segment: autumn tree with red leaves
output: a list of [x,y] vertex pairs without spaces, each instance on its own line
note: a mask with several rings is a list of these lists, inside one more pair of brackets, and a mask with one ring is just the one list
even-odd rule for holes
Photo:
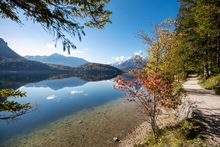
[[177,84],[171,83],[163,78],[160,73],[151,73],[146,76],[144,72],[140,73],[142,74],[135,74],[136,79],[135,80],[131,80],[123,78],[123,76],[119,76],[114,80],[116,81],[115,88],[126,91],[128,95],[129,100],[136,101],[139,106],[139,107],[145,115],[147,119],[147,120],[150,124],[155,138],[157,137],[159,128],[157,123],[157,119],[159,114],[162,110],[164,108],[176,109],[177,107],[181,102],[182,91],[176,91],[175,87],[173,87]]
[[148,50],[147,64],[145,68],[140,71],[134,70],[130,72],[135,78],[133,80],[124,78],[123,76],[118,76],[115,80],[115,88],[126,91],[130,101],[134,101],[138,103],[140,108],[144,113],[147,117],[147,121],[150,123],[155,139],[157,138],[159,128],[157,122],[158,116],[163,108],[176,109],[179,104],[181,104],[181,100],[184,95],[184,91],[183,91],[180,83],[175,80],[175,74],[178,73],[175,67],[175,59],[173,53],[176,55],[175,51],[178,47],[178,43],[177,39],[178,35],[174,30],[175,21],[171,19],[167,19],[162,23],[155,26],[155,36],[149,37],[142,32],[139,35],[144,42],[148,45],[147,52]]

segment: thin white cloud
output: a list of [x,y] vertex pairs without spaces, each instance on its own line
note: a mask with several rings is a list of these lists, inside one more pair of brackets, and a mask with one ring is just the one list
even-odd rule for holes
[[127,57],[126,57],[122,55],[123,56],[114,57],[110,57],[115,61],[113,62],[117,62],[120,63],[125,61],[131,58],[131,56]]
[[143,56],[143,52],[144,51],[140,50],[139,51],[134,53],[134,55],[138,55]]
[[51,95],[45,98],[48,100],[51,100],[56,98],[56,96],[55,95]]
[[138,50],[140,51],[134,52],[132,56],[129,56],[127,57],[123,55],[115,57],[111,57],[112,60],[114,60],[113,63],[115,63],[115,62],[119,64],[127,60],[132,58],[134,55],[138,55],[142,57],[144,57],[144,54],[142,50]]
[[121,62],[125,60],[125,56],[120,56],[116,57],[112,57],[112,59],[113,59],[117,62]]
[[55,45],[53,43],[49,43],[45,45],[47,46],[46,47],[50,49],[56,49]]
[[83,50],[75,49],[70,51],[72,52],[70,53],[77,54],[84,54],[86,52]]

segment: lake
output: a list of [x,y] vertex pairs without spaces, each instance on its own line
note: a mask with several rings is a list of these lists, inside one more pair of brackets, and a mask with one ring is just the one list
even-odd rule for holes
[[124,98],[125,93],[113,88],[114,83],[112,79],[99,81],[86,81],[75,77],[55,76],[51,77],[43,76],[43,78],[35,78],[33,77],[13,75],[12,77],[6,75],[1,77],[1,81],[0,88],[13,88],[25,91],[27,96],[22,98],[8,98],[8,100],[13,100],[22,103],[30,103],[33,107],[29,112],[14,119],[4,120],[0,120],[0,146],[71,146],[117,146],[118,144],[113,141],[113,137],[123,138],[139,124],[141,123],[141,115],[137,112],[135,104],[125,101]]

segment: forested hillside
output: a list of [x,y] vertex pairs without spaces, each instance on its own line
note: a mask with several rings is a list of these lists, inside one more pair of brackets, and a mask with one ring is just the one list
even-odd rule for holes
[[204,77],[204,78],[208,78],[213,75],[220,73],[220,1],[216,0],[181,0],[181,4],[178,15],[177,19],[178,25],[177,23],[176,30],[179,34],[179,38],[178,56],[180,56],[181,62],[180,68],[182,72],[195,72]]

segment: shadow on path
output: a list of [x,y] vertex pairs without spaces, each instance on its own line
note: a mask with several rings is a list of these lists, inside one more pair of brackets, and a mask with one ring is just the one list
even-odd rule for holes
[[[189,78],[183,85],[183,86],[187,93],[188,104],[186,104],[186,107],[188,107],[189,113],[189,117],[195,118],[201,121],[204,125],[205,126],[198,128],[201,130],[201,134],[209,140],[207,140],[210,147],[211,146],[215,146],[220,147],[220,97],[219,95],[215,95],[213,91],[212,90],[208,90],[203,88],[198,84],[199,82],[197,78]],[[186,108],[183,110],[187,110]]]
[[[216,114],[206,114],[202,113],[203,112],[197,109],[192,112],[192,117],[195,118],[199,120],[204,124],[204,128],[200,128],[201,130],[201,134],[207,137],[211,137],[210,139],[215,142],[217,143],[220,141],[215,139],[220,138],[220,114],[214,113]],[[212,111],[211,109],[210,111]]]

